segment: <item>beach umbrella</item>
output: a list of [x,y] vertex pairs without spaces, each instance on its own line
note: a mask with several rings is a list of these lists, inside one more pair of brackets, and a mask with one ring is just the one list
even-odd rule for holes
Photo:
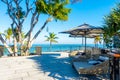
[[[82,46],[83,44],[84,39],[83,41],[83,39],[84,35],[71,35],[70,33],[69,37],[80,38],[82,38]],[[85,38],[96,38],[94,37],[99,36],[99,34],[90,34],[85,36],[87,37]]]
[[102,34],[103,32],[103,28],[99,27],[96,27],[85,23],[77,27],[73,28],[69,30],[60,32],[61,33],[67,33],[68,34],[77,36],[82,35],[85,39],[85,53],[86,51],[86,39],[88,35],[93,34]]
[[[100,36],[100,34],[89,34],[85,36],[87,37],[85,38],[95,38],[96,36]],[[73,37],[77,38],[84,37],[84,35],[71,35],[70,33],[69,37]]]
[[[87,37],[85,38],[94,38],[94,39],[99,36],[101,37],[103,35],[97,34],[89,34],[85,36]],[[71,35],[70,33],[69,37],[80,38],[82,38],[82,45],[83,47],[83,42],[84,40],[83,39],[84,35]],[[86,44],[87,44],[87,43],[86,42]]]
[[83,45],[83,40],[84,42],[83,37],[85,36],[81,35],[71,35],[70,33],[69,37],[80,38],[81,36],[82,40],[82,47]]

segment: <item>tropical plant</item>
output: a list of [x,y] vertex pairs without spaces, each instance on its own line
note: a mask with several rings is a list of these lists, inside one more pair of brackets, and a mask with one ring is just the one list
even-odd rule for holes
[[[26,54],[24,55],[28,55],[30,47],[31,47],[33,42],[38,36],[48,23],[53,19],[57,20],[61,20],[65,21],[68,20],[68,14],[70,13],[70,9],[66,8],[66,5],[69,4],[69,0],[1,0],[7,7],[7,11],[8,15],[12,21],[11,25],[12,33],[13,31],[14,44],[14,48],[17,48],[17,45],[16,44],[19,42],[21,49],[22,50],[22,46],[24,46],[24,43],[27,42],[26,45],[26,47],[24,51],[22,51],[21,50],[21,54],[24,53]],[[38,28],[38,32],[37,30],[34,36],[32,33],[35,27],[39,20],[40,15],[43,16],[40,14],[44,14],[47,15],[48,18],[47,18],[42,26]],[[30,20],[27,22],[30,22],[30,27],[29,25],[28,31],[23,31],[26,32],[24,38],[22,38],[22,34],[23,28],[25,28],[27,27],[23,25],[26,20]],[[5,43],[7,42],[3,39],[2,35],[0,35],[0,39],[4,45],[4,42]],[[8,50],[12,55],[15,52],[12,52]],[[17,30],[17,34],[15,30],[15,28]],[[29,19],[26,18],[29,16]],[[5,45],[10,46],[6,44],[5,44]],[[17,35],[19,36],[16,36]]]
[[[16,35],[16,39],[13,35],[13,33],[11,28],[8,28],[8,29],[3,32],[5,33],[0,33],[0,34],[3,39],[0,39],[5,41],[9,40],[9,45],[10,43],[10,39],[13,38],[12,40],[14,40],[11,42],[15,42],[14,43],[13,47],[11,44],[9,48],[13,48],[10,50],[15,53],[11,54],[12,55],[18,55],[16,54],[18,50],[18,47],[16,43],[20,42],[19,41],[19,38],[17,29],[14,29],[14,34]],[[22,36],[20,37],[24,38],[24,33],[22,31]],[[2,36],[3,34],[4,38]],[[6,42],[5,44],[7,44]]]
[[95,46],[98,47],[98,43],[101,43],[101,37],[100,36],[96,36],[94,39]]
[[56,37],[56,33],[55,35],[53,32],[48,34],[50,35],[48,36],[44,36],[48,39],[45,40],[50,42],[50,50],[51,52],[52,44],[53,43],[57,43],[56,39],[58,39],[58,37]]
[[[103,38],[104,38],[104,41],[105,41],[106,45],[108,45],[111,44],[111,40],[113,40],[113,41],[112,41],[115,46],[116,44],[113,41],[115,41],[115,40],[113,40],[115,35],[117,34],[119,35],[119,31],[120,31],[120,3],[117,4],[116,8],[113,8],[109,15],[105,16],[105,18],[104,18],[104,25],[103,26],[104,27],[104,33],[103,36],[104,36]],[[120,44],[119,47],[120,47]],[[120,36],[119,36],[120,37]]]
[[4,31],[4,33],[7,41],[8,38],[9,42],[10,44],[10,39],[11,39],[13,32],[12,34],[12,30],[13,29],[9,28],[8,29]]

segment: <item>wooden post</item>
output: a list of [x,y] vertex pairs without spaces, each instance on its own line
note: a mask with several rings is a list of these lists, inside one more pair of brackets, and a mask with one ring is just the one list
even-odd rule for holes
[[4,47],[2,46],[0,46],[0,56],[1,58],[4,54],[3,55],[4,49]]
[[37,55],[41,55],[42,53],[42,48],[39,46],[37,46],[36,49],[36,53]]
[[120,65],[120,54],[116,53],[112,54],[111,53],[110,63],[109,61],[110,67],[110,80],[120,80],[120,67],[119,69]]

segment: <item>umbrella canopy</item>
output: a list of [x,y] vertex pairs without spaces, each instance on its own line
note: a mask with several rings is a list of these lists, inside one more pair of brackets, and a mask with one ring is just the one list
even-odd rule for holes
[[102,34],[103,32],[103,28],[99,27],[96,27],[85,23],[79,26],[66,31],[60,32],[61,33],[66,33],[72,35],[78,36],[81,35],[85,37],[85,53],[86,51],[86,39],[87,35],[94,34]]
[[[69,37],[80,38],[81,36],[82,40],[82,46],[83,44],[84,39],[83,41],[83,39],[84,35],[71,35],[70,33]],[[89,34],[85,36],[87,37],[85,38],[95,38],[96,36],[100,36],[100,34]]]
[[[87,33],[86,38],[94,38],[98,36],[102,36],[99,34],[88,34]],[[70,34],[69,37],[76,37],[74,38],[84,37],[84,35],[74,35]]]
[[92,34],[99,34],[103,33],[103,29],[100,27],[96,27],[85,23],[77,27],[73,28],[69,30],[60,32],[61,33],[68,33],[74,35],[79,35]]

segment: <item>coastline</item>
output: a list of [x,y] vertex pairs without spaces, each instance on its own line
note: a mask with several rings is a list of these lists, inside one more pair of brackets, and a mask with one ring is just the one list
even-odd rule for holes
[[[66,52],[67,51],[68,52],[76,50],[80,50],[84,49],[84,45],[80,44],[54,44],[53,43],[51,52]],[[33,45],[30,50],[30,53],[35,53],[36,49],[36,47],[41,47],[41,51],[44,52],[50,52],[49,48],[49,44],[33,44]],[[8,55],[9,54],[7,50],[4,48],[4,55]],[[94,47],[94,44],[87,44],[87,47]],[[100,48],[104,45],[100,45],[97,47],[101,47]]]

